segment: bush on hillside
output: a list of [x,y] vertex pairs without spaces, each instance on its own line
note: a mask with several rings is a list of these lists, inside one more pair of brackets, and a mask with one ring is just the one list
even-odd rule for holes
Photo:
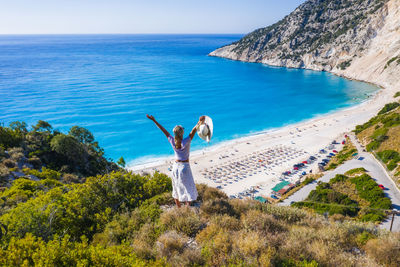
[[389,103],[384,106],[378,113],[378,115],[384,114],[398,107],[399,105],[400,107],[400,103],[396,102],[391,102],[393,103]]
[[170,210],[163,213],[160,218],[160,223],[169,230],[174,230],[187,236],[192,237],[196,236],[197,232],[204,226],[201,220],[199,215],[189,207],[183,207],[181,208],[174,208]]
[[370,207],[380,209],[391,209],[391,200],[385,196],[383,191],[379,188],[376,182],[367,174],[365,174],[349,179],[352,183],[356,185],[357,191],[360,197],[370,202]]
[[[319,184],[314,191],[313,189],[305,200],[293,204],[293,206],[301,208],[305,207],[311,209],[320,214],[327,213],[330,215],[337,214],[353,217],[357,217],[362,221],[369,221],[378,222],[383,220],[386,216],[383,210],[392,208],[390,199],[386,197],[375,181],[371,177],[365,173],[363,168],[359,168],[348,171],[346,174],[361,174],[352,178],[338,174],[327,183],[319,183]],[[369,207],[360,207],[358,202],[352,199],[347,195],[340,192],[335,189],[334,184],[348,182],[355,184],[356,190],[356,194],[361,198],[369,202]]]
[[223,191],[219,190],[216,188],[208,186],[204,184],[196,184],[196,188],[198,192],[198,196],[197,201],[210,200],[219,199],[223,199],[227,200],[229,198],[228,197]]
[[367,254],[371,256],[380,264],[388,266],[400,266],[400,234],[398,233],[391,234],[393,235],[384,234],[376,238],[372,238],[368,240],[364,247]]
[[129,173],[115,172],[107,175],[88,178],[85,184],[76,184],[69,186],[57,187],[50,190],[47,193],[38,195],[36,198],[30,199],[26,203],[21,203],[16,207],[0,217],[0,221],[8,226],[8,238],[13,236],[22,238],[28,232],[34,233],[37,236],[47,240],[55,234],[68,234],[73,238],[77,239],[82,235],[86,235],[90,240],[95,233],[103,230],[105,225],[110,221],[115,214],[122,211],[131,210],[142,204],[145,200],[157,195],[171,190],[171,181],[167,176],[155,173],[153,177],[144,177]]

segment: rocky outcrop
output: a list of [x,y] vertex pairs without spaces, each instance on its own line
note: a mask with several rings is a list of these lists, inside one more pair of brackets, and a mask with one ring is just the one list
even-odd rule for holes
[[372,82],[385,87],[396,85],[400,85],[400,27],[400,0],[309,0],[276,24],[256,30],[236,42],[213,51],[208,55],[243,61],[262,63],[275,66],[279,66],[327,71],[350,78]]

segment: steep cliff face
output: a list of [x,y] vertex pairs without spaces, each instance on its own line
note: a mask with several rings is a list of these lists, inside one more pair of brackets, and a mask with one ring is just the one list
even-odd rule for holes
[[269,65],[311,69],[328,71],[351,78],[369,81],[384,86],[399,84],[400,77],[395,76],[400,73],[400,0],[309,0],[276,24],[256,30],[236,42],[213,51],[210,55],[243,61],[264,63]]

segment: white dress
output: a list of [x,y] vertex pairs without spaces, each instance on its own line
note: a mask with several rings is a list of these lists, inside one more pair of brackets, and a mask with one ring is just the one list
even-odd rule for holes
[[[172,183],[173,189],[172,194],[173,198],[177,199],[182,202],[189,201],[193,201],[197,199],[198,193],[194,181],[189,162],[174,162],[172,173],[173,171]],[[190,147],[191,139],[192,138],[188,137],[182,140],[182,146],[180,150],[175,147],[175,142],[173,137],[169,135],[168,140],[174,150],[176,159],[184,161],[189,159]]]

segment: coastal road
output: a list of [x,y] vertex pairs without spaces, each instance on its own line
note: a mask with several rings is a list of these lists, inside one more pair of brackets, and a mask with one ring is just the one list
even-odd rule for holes
[[[359,158],[350,160],[341,165],[334,170],[326,172],[326,174],[318,180],[318,181],[327,182],[337,174],[343,174],[349,170],[362,167],[366,169],[371,177],[379,184],[383,184],[385,187],[385,195],[391,199],[393,209],[396,209],[400,211],[400,192],[391,179],[382,165],[377,161],[373,155],[367,152],[363,152],[361,146],[354,136],[350,135],[351,140],[358,150]],[[314,182],[305,186],[279,204],[280,205],[290,205],[290,203],[304,200],[308,196],[311,191],[315,189],[317,185],[317,181],[315,181]],[[400,231],[400,215],[396,215],[394,221],[392,231]],[[381,223],[379,227],[390,230],[392,214],[388,219]],[[362,161],[358,159],[363,158]]]

